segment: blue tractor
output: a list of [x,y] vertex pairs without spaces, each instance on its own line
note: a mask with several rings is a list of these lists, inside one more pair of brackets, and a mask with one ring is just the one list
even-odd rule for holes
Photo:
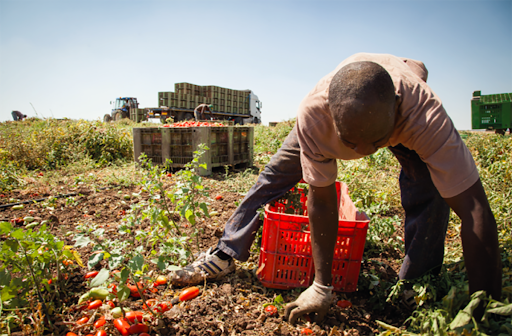
[[137,98],[133,97],[118,97],[114,102],[114,107],[111,112],[111,114],[105,114],[104,118],[104,122],[109,122],[113,120],[116,121],[120,120],[124,118],[130,118],[130,111],[133,109],[137,109],[138,105]]

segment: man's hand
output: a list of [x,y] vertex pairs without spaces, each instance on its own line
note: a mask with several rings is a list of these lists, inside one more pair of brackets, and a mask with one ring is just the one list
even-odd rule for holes
[[291,324],[295,324],[297,319],[304,314],[315,313],[314,322],[320,323],[324,318],[328,311],[332,300],[332,286],[323,286],[314,281],[312,286],[311,286],[300,295],[296,301],[289,304],[285,307],[285,317]]

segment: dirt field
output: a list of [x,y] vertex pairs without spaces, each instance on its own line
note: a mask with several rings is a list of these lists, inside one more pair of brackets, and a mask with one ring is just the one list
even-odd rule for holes
[[[277,290],[265,288],[255,276],[258,260],[258,253],[253,253],[248,263],[237,263],[237,271],[217,282],[200,285],[201,293],[199,297],[176,305],[161,317],[152,321],[151,335],[300,335],[304,327],[310,328],[314,335],[370,335],[378,333],[377,320],[394,325],[401,325],[409,314],[401,305],[387,304],[385,309],[376,311],[369,301],[373,292],[338,293],[324,322],[318,326],[302,318],[295,327],[283,320],[284,310],[280,309],[278,317],[265,316],[262,305],[271,302],[280,294],[286,303],[291,302],[300,294],[300,290]],[[13,210],[10,206],[0,211],[0,218],[5,221],[30,214],[39,221],[50,220],[52,233],[68,245],[74,245],[73,236],[65,233],[74,231],[77,224],[89,221],[105,229],[109,237],[116,237],[117,227],[122,220],[122,210],[128,211],[131,205],[148,197],[142,192],[141,197],[124,200],[121,195],[141,192],[136,188],[112,187],[97,191],[63,185],[59,194],[76,194],[73,205],[66,204],[67,197],[58,198],[52,209],[44,208],[41,201],[25,204],[24,210]],[[236,207],[235,202],[242,200],[242,195],[226,191],[222,184],[214,176],[207,178],[211,196],[209,209],[219,214],[200,222],[203,232],[200,237],[202,250],[215,245],[222,232],[224,224]],[[62,335],[71,330],[80,335],[86,335],[93,332],[92,322],[78,328],[72,322],[81,317],[82,311],[76,310],[78,298],[87,290],[83,278],[88,269],[76,266],[75,270],[66,281],[66,304],[69,308],[63,315],[56,318],[58,327]],[[363,261],[361,272],[377,274],[380,279],[396,280],[401,256],[385,256]],[[6,193],[1,200],[3,205],[11,197],[22,201],[39,199],[51,196],[47,189]],[[147,292],[148,297],[169,301],[182,289],[164,285],[158,287],[157,293]],[[142,310],[142,300],[130,297],[126,303],[132,310]],[[91,253],[90,247],[77,249],[83,261],[87,261]],[[341,298],[352,302],[352,308],[340,308],[336,304]],[[111,324],[107,323],[106,329],[110,335],[120,335]],[[160,272],[155,266],[152,273],[155,277]],[[100,269],[106,261],[102,261],[95,269]],[[222,199],[215,201],[215,195],[222,195]],[[108,323],[112,317],[105,311]],[[143,222],[141,229],[149,224]]]

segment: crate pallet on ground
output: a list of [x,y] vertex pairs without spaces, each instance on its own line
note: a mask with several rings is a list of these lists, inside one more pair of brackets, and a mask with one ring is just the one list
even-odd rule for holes
[[[280,289],[288,289],[300,287],[309,287],[314,279],[314,267],[311,248],[311,242],[306,202],[307,198],[303,193],[300,200],[305,211],[303,215],[297,215],[284,213],[284,205],[279,203],[265,205],[265,212],[258,270],[258,278],[265,287]],[[335,291],[351,292],[356,290],[369,221],[368,215],[358,212],[349,196],[347,184],[336,182],[336,186],[338,197],[339,223],[332,268],[332,282]]]
[[[137,160],[140,153],[145,153],[148,158],[152,163],[157,164],[162,164],[162,136],[160,130],[157,128],[141,128],[140,133],[139,140],[136,142],[140,144],[140,148],[138,151]],[[134,155],[135,153],[135,147],[134,149]]]
[[141,153],[145,153],[154,164],[165,164],[168,158],[173,162],[168,165],[172,168],[182,168],[193,159],[193,153],[198,149],[200,144],[205,144],[209,149],[199,159],[199,164],[206,164],[206,168],[199,168],[199,175],[206,176],[212,174],[212,168],[227,165],[246,164],[252,167],[253,161],[254,127],[224,126],[226,127],[188,127],[172,128],[168,127],[150,128],[133,128],[134,157],[137,162]]

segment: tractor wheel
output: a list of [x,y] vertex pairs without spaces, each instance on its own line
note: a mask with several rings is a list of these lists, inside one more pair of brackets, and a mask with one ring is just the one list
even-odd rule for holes
[[259,124],[262,122],[256,117],[254,117],[253,120],[253,124]]
[[505,135],[506,131],[506,129],[495,129],[495,134]]
[[241,125],[243,124],[243,119],[240,117],[236,117],[234,121],[235,126],[236,124]]
[[192,115],[194,114],[189,113],[185,113],[184,118],[184,120],[195,120],[194,116]]
[[112,118],[110,114],[105,114],[104,117],[104,122],[107,123],[112,121]]

